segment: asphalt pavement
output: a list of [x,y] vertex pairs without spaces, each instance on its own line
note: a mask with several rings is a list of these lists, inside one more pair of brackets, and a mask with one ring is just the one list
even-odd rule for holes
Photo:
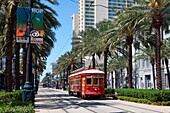
[[99,99],[92,99],[86,100],[73,96],[68,95],[68,92],[66,91],[49,88],[46,88],[40,87],[37,95],[35,95],[35,113],[170,113],[170,106],[162,106],[150,105],[132,102],[117,100],[112,100],[111,98]]

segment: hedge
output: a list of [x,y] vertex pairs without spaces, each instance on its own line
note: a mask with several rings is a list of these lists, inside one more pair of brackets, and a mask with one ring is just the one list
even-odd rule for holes
[[32,102],[22,102],[22,90],[16,90],[18,91],[8,92],[0,92],[0,113],[34,113],[34,107]]
[[132,89],[129,88],[125,89],[117,89],[117,95],[120,96],[124,96],[131,97],[135,98],[146,99],[152,102],[163,102],[170,101],[170,95],[169,97],[170,93],[170,90],[162,90],[146,89]]

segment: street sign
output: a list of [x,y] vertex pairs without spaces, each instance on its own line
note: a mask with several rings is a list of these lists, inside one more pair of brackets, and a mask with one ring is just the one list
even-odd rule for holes
[[[43,42],[44,31],[43,28],[43,9],[37,8],[18,7],[17,8],[17,17],[16,34],[16,41],[22,43],[28,43],[29,41],[29,36],[31,39],[31,43],[42,44]],[[31,17],[30,15],[31,13]]]

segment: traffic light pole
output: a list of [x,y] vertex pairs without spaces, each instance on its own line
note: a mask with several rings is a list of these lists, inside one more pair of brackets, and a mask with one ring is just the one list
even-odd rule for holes
[[33,6],[33,4],[32,0],[30,0],[30,9],[28,21],[27,26],[26,25],[28,32],[28,34],[25,34],[29,37],[29,41],[27,51],[27,58],[26,73],[26,81],[23,88],[22,99],[23,102],[31,101],[34,102],[34,94],[32,80],[32,47],[30,33],[31,32],[30,29],[32,21],[31,16],[31,14],[32,10],[31,10]]

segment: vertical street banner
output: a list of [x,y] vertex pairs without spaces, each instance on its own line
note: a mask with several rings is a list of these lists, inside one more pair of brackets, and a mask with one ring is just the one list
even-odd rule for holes
[[43,38],[44,34],[43,25],[43,18],[44,14],[43,13],[43,9],[37,8],[18,7],[17,8],[17,15],[16,20],[17,18],[16,29],[16,41],[20,43],[28,43],[29,41],[29,36],[31,40],[31,43],[39,44],[43,44]]

